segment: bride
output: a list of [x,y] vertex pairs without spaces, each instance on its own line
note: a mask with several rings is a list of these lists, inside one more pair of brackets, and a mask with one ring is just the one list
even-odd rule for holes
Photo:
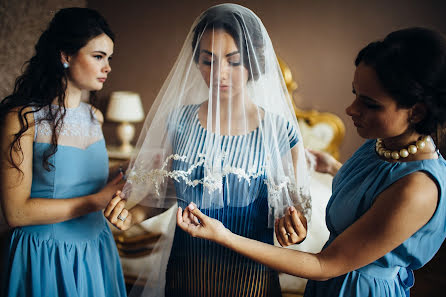
[[[224,4],[211,7],[199,16],[192,26],[177,60],[148,115],[138,143],[138,154],[132,161],[128,171],[128,181],[122,193],[118,193],[106,208],[105,215],[117,228],[124,230],[176,204],[184,209],[192,201],[209,216],[217,219],[233,232],[272,245],[274,220],[283,216],[289,207],[298,213],[297,233],[291,228],[278,237],[282,246],[300,242],[305,238],[307,220],[311,211],[311,201],[308,189],[309,182],[301,135],[271,41],[260,19],[250,9],[234,4]],[[164,279],[149,278],[143,295],[166,296],[281,296],[278,275],[276,271],[213,243],[192,237],[178,227],[159,241],[158,266]],[[280,228],[288,228],[282,223]]]

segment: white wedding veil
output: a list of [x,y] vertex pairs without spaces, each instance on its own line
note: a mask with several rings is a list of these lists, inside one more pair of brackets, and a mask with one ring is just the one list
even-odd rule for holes
[[[311,216],[311,197],[309,191],[309,178],[301,134],[271,41],[261,21],[251,10],[236,4],[223,4],[209,8],[195,20],[175,63],[147,116],[127,173],[128,179],[123,191],[130,203],[150,207],[167,209],[179,205],[183,208],[193,201],[204,213],[222,221],[233,232],[272,244],[272,230],[275,218],[281,217],[288,206],[294,206],[302,212],[308,220]],[[152,273],[141,274],[148,280],[143,296],[162,296],[164,292],[166,265],[178,260],[177,267],[191,266],[183,271],[175,267],[178,280],[171,281],[168,267],[167,285],[180,287],[183,296],[208,296],[197,292],[212,289],[210,296],[217,296],[240,290],[237,284],[227,285],[231,281],[248,279],[257,282],[252,275],[260,275],[256,269],[263,272],[265,268],[251,268],[247,273],[245,260],[235,260],[234,256],[226,257],[224,252],[215,252],[218,248],[201,241],[189,244],[189,239],[175,231],[175,217],[169,223],[172,229],[160,239],[152,267],[144,267]],[[210,270],[219,270],[218,278],[225,286],[217,288]],[[225,280],[224,273],[229,264],[234,275]],[[187,282],[188,289],[182,289],[182,281]],[[192,278],[207,279],[205,284]],[[181,254],[182,260],[177,259],[177,254]]]

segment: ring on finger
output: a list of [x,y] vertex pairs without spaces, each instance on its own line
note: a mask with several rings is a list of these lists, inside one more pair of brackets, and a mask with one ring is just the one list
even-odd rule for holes
[[124,222],[126,219],[126,217],[122,217],[121,215],[118,215],[117,218],[118,219]]

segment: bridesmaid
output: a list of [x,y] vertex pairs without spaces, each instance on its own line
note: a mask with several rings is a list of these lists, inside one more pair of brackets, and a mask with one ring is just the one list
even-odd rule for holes
[[[219,222],[202,214],[195,205],[189,205],[183,212],[180,208],[177,215],[177,225],[194,236],[212,240],[236,251],[254,260],[283,272],[310,279],[306,287],[305,296],[393,296],[398,297],[409,296],[410,287],[414,284],[413,270],[418,269],[427,263],[437,252],[446,236],[446,162],[437,149],[430,135],[436,131],[437,125],[446,122],[446,38],[439,33],[425,28],[410,28],[391,33],[383,41],[373,42],[360,51],[355,61],[356,69],[352,85],[355,98],[346,111],[353,121],[359,135],[367,140],[344,165],[320,153],[316,153],[317,170],[334,174],[332,197],[327,205],[326,224],[331,234],[321,253],[313,254],[274,247],[233,234]],[[283,220],[289,224],[276,223],[276,233],[282,237],[300,222],[296,210],[291,209]]]
[[110,61],[114,45],[114,35],[103,17],[95,10],[84,8],[67,8],[57,12],[48,27],[40,37],[35,47],[35,54],[27,63],[24,73],[17,78],[13,93],[5,98],[0,105],[1,132],[0,143],[0,196],[6,221],[12,229],[8,235],[6,252],[2,254],[0,284],[0,296],[126,296],[125,285],[116,246],[102,212],[114,193],[122,188],[122,174],[117,175],[107,184],[108,172],[108,159],[101,127],[103,120],[101,112],[92,105],[81,101],[81,91],[100,91],[111,70]]

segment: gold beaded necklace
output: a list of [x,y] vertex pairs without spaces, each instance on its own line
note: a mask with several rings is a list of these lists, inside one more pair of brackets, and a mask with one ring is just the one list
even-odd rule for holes
[[420,150],[424,148],[428,142],[432,142],[432,141],[431,137],[427,135],[428,136],[422,136],[417,140],[415,144],[412,144],[407,147],[400,150],[389,150],[385,148],[382,139],[377,139],[375,147],[375,151],[376,151],[378,155],[383,156],[388,159],[393,158],[391,159],[397,160],[401,158],[405,158],[409,156],[409,154],[415,155],[413,154],[415,154]]

